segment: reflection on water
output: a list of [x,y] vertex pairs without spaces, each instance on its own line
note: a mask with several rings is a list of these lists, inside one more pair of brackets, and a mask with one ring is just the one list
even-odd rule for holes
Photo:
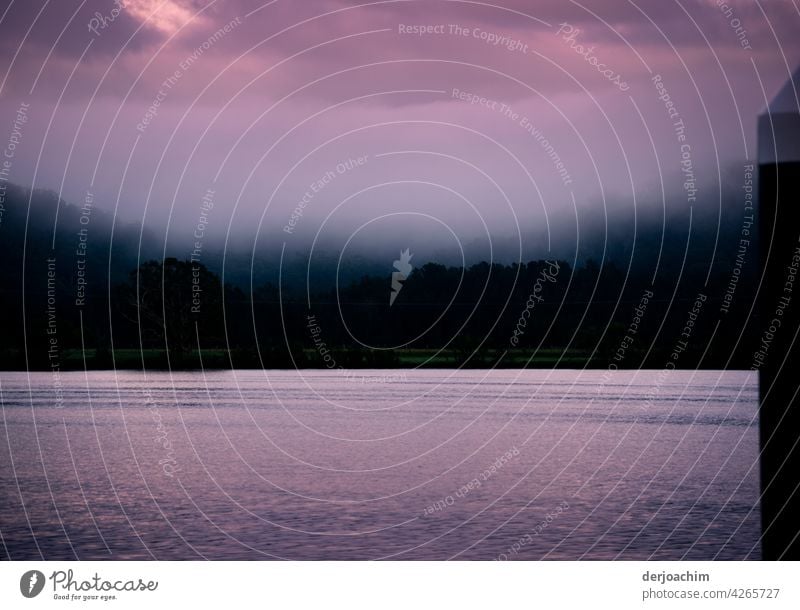
[[335,372],[253,371],[182,373],[89,372],[61,374],[61,401],[48,373],[0,373],[4,434],[0,446],[0,527],[4,558],[18,559],[269,559],[579,559],[759,559],[757,378],[747,372],[655,372],[475,371],[360,371],[348,377]]

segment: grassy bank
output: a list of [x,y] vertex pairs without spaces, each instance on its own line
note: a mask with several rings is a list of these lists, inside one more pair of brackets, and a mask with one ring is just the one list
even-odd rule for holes
[[[54,363],[61,371],[129,369],[169,370],[226,369],[341,369],[470,368],[587,368],[606,369],[611,361],[609,357],[592,356],[588,350],[541,349],[534,354],[527,350],[509,350],[504,352],[489,350],[473,354],[457,350],[410,349],[390,350],[330,351],[331,359],[324,361],[314,349],[294,352],[294,361],[283,352],[265,351],[260,355],[254,351],[210,349],[178,355],[172,353],[169,358],[166,350],[150,349],[118,349],[113,351],[92,349],[88,350],[62,350],[53,361],[28,353],[27,366],[25,354],[0,350],[0,370],[50,370]],[[631,353],[627,359],[629,368],[658,368],[657,364],[646,363],[643,367],[641,354]],[[618,368],[625,369],[624,363],[620,363]]]

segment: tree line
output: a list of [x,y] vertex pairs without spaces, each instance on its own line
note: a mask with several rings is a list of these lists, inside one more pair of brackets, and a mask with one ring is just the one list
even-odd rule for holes
[[[756,273],[753,259],[743,265],[732,303],[729,289],[735,253],[710,268],[663,261],[656,274],[651,268],[626,267],[618,261],[588,260],[577,265],[563,260],[538,260],[513,264],[481,263],[458,268],[427,261],[414,268],[397,291],[390,267],[384,274],[370,272],[335,289],[335,282],[283,285],[267,280],[252,286],[226,282],[208,265],[174,256],[141,258],[141,252],[158,253],[137,227],[118,227],[111,238],[110,219],[99,214],[92,216],[92,234],[83,247],[86,272],[77,274],[75,240],[81,229],[80,212],[71,206],[62,207],[57,234],[53,235],[57,198],[40,193],[34,221],[8,205],[0,230],[0,253],[3,257],[0,350],[0,367],[7,369],[49,369],[55,344],[60,368],[199,367],[329,368],[332,360],[338,368],[416,366],[577,366],[661,369],[669,362],[690,321],[691,331],[680,352],[679,368],[748,368],[758,331],[752,312]],[[728,299],[728,312],[720,314],[723,297]],[[713,333],[713,349],[707,349]]]

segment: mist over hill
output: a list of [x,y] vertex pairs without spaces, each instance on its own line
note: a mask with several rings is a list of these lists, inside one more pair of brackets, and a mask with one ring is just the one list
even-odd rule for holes
[[[118,223],[98,202],[68,203],[47,191],[31,191],[12,185],[6,190],[0,234],[0,252],[3,258],[2,346],[5,368],[22,368],[27,345],[28,365],[45,366],[49,331],[56,324],[59,349],[93,349],[107,355],[109,348],[169,348],[171,332],[182,329],[170,343],[188,353],[197,348],[195,337],[184,338],[187,325],[199,324],[203,348],[231,348],[247,354],[244,365],[263,366],[266,351],[273,366],[324,366],[306,322],[310,314],[324,331],[326,346],[343,351],[340,360],[358,365],[396,365],[391,348],[451,351],[454,364],[498,362],[504,350],[585,350],[586,361],[597,367],[611,358],[644,295],[649,294],[647,324],[637,331],[638,362],[629,354],[625,366],[660,365],[683,325],[687,310],[701,293],[705,312],[719,309],[736,274],[732,304],[720,319],[735,332],[717,359],[700,362],[700,366],[722,365],[731,352],[745,365],[756,280],[757,244],[753,238],[744,250],[740,242],[745,214],[740,194],[731,189],[684,215],[676,203],[668,215],[634,211],[606,217],[584,207],[573,226],[552,226],[535,235],[494,238],[490,246],[479,240],[465,242],[462,260],[413,234],[385,236],[382,241],[345,248],[333,237],[291,248],[277,233],[229,236],[227,242],[207,237],[199,251],[191,239],[166,236],[162,228]],[[559,262],[558,280],[546,282],[550,295],[537,307],[535,319],[515,343],[509,342],[547,260]],[[394,304],[390,305],[394,262],[405,248],[410,250],[412,270]],[[711,322],[696,333],[681,366],[697,366]],[[204,306],[202,318],[192,315],[192,269],[202,269],[205,278],[198,289]],[[143,268],[153,270],[156,299],[145,307],[141,293]],[[142,311],[154,311],[146,337]],[[184,293],[167,307],[171,290]],[[745,328],[739,351],[733,348]]]

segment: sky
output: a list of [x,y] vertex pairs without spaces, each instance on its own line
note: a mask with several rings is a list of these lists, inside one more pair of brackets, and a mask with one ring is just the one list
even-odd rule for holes
[[52,189],[68,202],[104,209],[122,221],[157,227],[171,243],[226,239],[240,245],[333,242],[339,250],[387,244],[439,251],[456,259],[476,243],[485,251],[533,240],[550,246],[560,226],[575,225],[580,218],[613,219],[714,211],[724,190],[735,191],[746,163],[757,156],[756,117],[800,63],[800,5],[794,0],[673,0],[572,2],[567,0],[415,0],[364,2],[337,0],[119,0],[19,0],[0,2],[0,146],[11,153],[8,179],[26,187]]

